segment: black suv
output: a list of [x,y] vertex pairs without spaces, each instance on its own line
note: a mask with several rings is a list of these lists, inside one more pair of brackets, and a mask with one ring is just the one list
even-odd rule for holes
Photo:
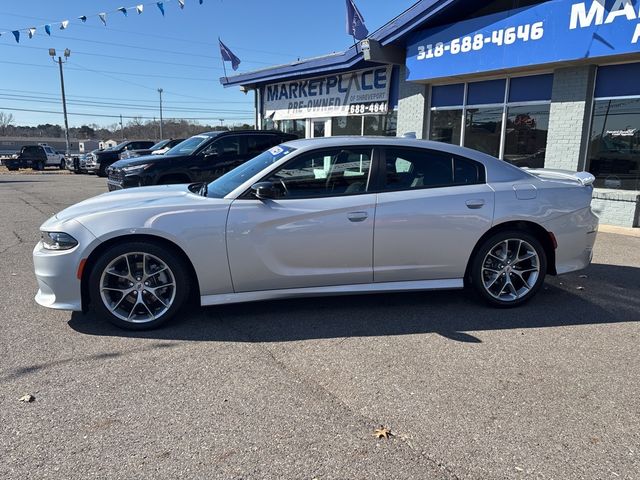
[[298,138],[294,135],[273,131],[244,131],[208,132],[194,136],[182,142],[163,155],[150,155],[117,161],[108,170],[108,187],[110,191],[125,188],[165,184],[208,182],[213,180],[266,150],[281,143]]
[[44,170],[48,159],[47,154],[43,146],[39,145],[28,145],[22,147],[20,152],[14,155],[9,159],[5,161],[5,166],[11,171],[17,170],[20,168],[32,168],[38,170]]
[[106,176],[106,168],[118,160],[121,153],[127,150],[136,150],[149,148],[157,142],[151,141],[125,141],[113,147],[97,152],[93,152],[87,157],[86,166],[86,170],[91,173],[96,173],[97,175],[102,177]]

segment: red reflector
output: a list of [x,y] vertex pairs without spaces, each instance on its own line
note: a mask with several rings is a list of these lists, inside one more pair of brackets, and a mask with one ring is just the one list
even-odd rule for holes
[[86,264],[87,259],[82,259],[80,262],[77,272],[77,277],[79,280],[82,279],[83,271]]
[[557,245],[557,240],[555,236],[552,232],[548,232],[549,236],[553,246],[554,250],[557,249],[558,243]]

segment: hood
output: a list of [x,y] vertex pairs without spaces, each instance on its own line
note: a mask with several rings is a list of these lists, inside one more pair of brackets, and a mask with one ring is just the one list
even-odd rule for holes
[[188,158],[188,156],[172,155],[173,156],[161,155],[154,155],[151,154],[147,155],[126,159],[122,159],[115,162],[110,166],[115,169],[139,165],[145,164],[162,162],[163,161]]
[[149,208],[170,208],[170,207],[201,204],[205,198],[190,192],[187,185],[163,185],[127,189],[106,193],[89,199],[76,204],[63,210],[54,217],[57,221],[64,222],[70,220],[76,220],[96,214],[108,212],[112,214],[119,211]]

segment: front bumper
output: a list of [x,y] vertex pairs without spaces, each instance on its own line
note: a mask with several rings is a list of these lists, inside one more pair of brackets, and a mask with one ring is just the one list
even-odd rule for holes
[[39,305],[54,309],[82,311],[81,281],[78,277],[78,270],[81,263],[87,256],[87,247],[97,240],[91,233],[78,222],[74,222],[76,228],[70,231],[66,229],[78,241],[78,245],[72,249],[57,251],[48,250],[43,247],[42,242],[38,242],[33,251],[34,270],[39,289],[34,299]]
[[126,175],[120,170],[108,169],[108,177],[107,184],[109,191],[112,191],[135,187],[142,186],[141,179],[138,175]]

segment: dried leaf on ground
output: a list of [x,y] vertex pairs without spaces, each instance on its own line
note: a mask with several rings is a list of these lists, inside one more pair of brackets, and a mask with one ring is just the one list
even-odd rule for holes
[[577,286],[576,289],[579,290],[583,290],[586,289],[582,286]]
[[378,439],[382,438],[387,439],[391,436],[393,436],[393,434],[389,428],[382,426],[378,427],[380,428],[375,429],[373,435]]
[[19,399],[19,401],[23,402],[28,403],[35,401],[36,397],[30,394],[26,394]]

